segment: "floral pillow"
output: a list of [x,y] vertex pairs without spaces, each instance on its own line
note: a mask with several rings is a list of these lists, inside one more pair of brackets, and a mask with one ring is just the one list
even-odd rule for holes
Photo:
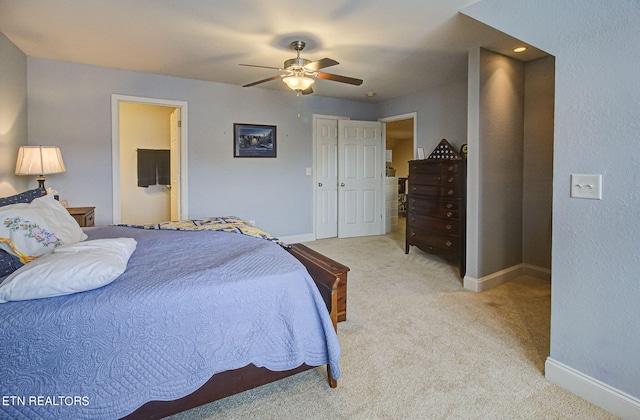
[[[0,207],[2,207],[19,203],[29,203],[34,199],[42,196],[42,192],[40,188],[25,191],[25,192],[7,197],[0,198]],[[9,275],[22,265],[17,257],[2,250],[0,250],[0,278]]]
[[21,203],[0,207],[0,249],[18,257],[23,264],[27,263],[42,255],[52,252],[56,247],[75,243],[85,240],[87,236],[66,209],[49,194],[35,199],[29,203]]

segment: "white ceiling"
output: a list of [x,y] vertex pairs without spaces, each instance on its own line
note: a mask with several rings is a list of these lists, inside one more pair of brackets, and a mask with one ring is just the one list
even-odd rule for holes
[[[363,79],[361,87],[319,79],[313,87],[316,95],[376,102],[466,78],[467,50],[480,46],[515,58],[512,49],[522,43],[457,12],[477,1],[471,0],[327,0],[320,2],[292,0],[0,0],[0,31],[27,55],[80,63],[240,85],[246,84],[278,74],[277,70],[238,66],[239,63],[281,67],[284,61],[296,56],[288,45],[295,40],[303,40],[307,45],[301,56],[313,61],[326,57],[338,60],[339,65],[325,69],[326,72]],[[274,80],[249,89],[288,89],[280,80]],[[529,46],[529,51],[515,57],[525,61],[543,56],[543,52]],[[376,97],[368,98],[366,92],[376,92]]]

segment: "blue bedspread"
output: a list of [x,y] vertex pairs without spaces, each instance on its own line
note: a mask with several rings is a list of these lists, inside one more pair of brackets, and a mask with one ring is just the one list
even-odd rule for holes
[[103,288],[71,295],[20,302],[10,302],[0,305],[0,418],[44,418],[66,419],[123,417],[149,400],[172,400],[191,393],[217,372],[239,368],[251,363],[274,370],[289,370],[304,363],[314,366],[330,364],[334,377],[339,378],[340,346],[325,305],[306,269],[293,257],[273,242],[225,232],[199,231],[194,232],[145,230],[122,227],[101,227],[86,229],[89,239],[113,237],[133,237],[139,242],[124,274]]

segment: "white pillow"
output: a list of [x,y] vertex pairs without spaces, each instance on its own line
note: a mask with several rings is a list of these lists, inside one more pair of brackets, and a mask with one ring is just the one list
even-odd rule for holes
[[21,262],[26,264],[39,256],[52,252],[57,246],[72,244],[85,240],[86,236],[77,222],[61,204],[50,195],[46,195],[35,199],[30,203],[22,203],[0,207],[0,248],[20,258]]
[[58,247],[53,252],[43,256],[21,267],[6,278],[0,285],[0,303],[23,300],[35,299],[70,294],[98,288],[108,284],[114,280],[125,271],[128,261],[137,244],[133,238],[116,238],[92,240]]

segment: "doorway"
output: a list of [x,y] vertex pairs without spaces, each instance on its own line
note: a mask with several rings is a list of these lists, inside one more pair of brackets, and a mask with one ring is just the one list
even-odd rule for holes
[[[112,151],[113,197],[113,223],[141,224],[183,219],[187,212],[186,146],[187,142],[186,124],[187,110],[186,102],[116,95],[112,95]],[[149,151],[160,152],[165,156],[170,166],[170,173],[163,174],[161,178],[169,178],[169,180],[141,184],[138,169],[138,154]]]
[[416,148],[417,112],[382,118],[381,120],[384,124],[386,151],[386,176],[385,180],[386,220],[385,233],[404,232],[406,221],[406,189],[408,177],[409,161],[415,159]]

